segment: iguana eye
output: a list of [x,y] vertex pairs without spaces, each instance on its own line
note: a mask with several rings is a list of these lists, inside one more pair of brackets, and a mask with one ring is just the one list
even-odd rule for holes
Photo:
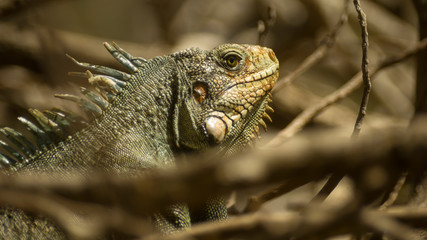
[[234,53],[233,53],[226,55],[224,58],[225,63],[227,68],[234,70],[239,64],[241,57],[238,55]]
[[205,84],[200,83],[196,83],[193,88],[193,96],[195,100],[199,103],[202,103],[206,97],[207,90]]

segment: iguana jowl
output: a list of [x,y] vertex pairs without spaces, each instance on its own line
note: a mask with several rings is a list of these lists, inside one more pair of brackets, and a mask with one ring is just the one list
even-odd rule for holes
[[[89,82],[96,86],[99,94],[82,88],[85,98],[68,95],[59,95],[59,97],[72,100],[79,103],[92,119],[84,128],[70,134],[69,124],[77,119],[60,112],[29,110],[41,126],[36,125],[25,119],[20,119],[37,138],[37,147],[27,140],[19,133],[9,128],[4,128],[0,131],[17,147],[10,147],[2,141],[2,145],[10,153],[0,154],[0,164],[8,173],[23,172],[32,174],[42,171],[66,172],[72,170],[84,174],[99,169],[115,174],[139,174],[145,170],[174,166],[175,162],[174,154],[185,151],[202,151],[210,146],[215,145],[221,154],[229,155],[245,147],[252,139],[260,124],[265,125],[261,117],[268,117],[265,112],[269,98],[269,93],[278,77],[278,61],[272,50],[258,46],[231,44],[221,45],[209,51],[192,48],[168,55],[147,60],[133,57],[115,44],[104,43],[107,49],[115,59],[131,72],[126,73],[110,68],[73,61],[88,70],[85,75],[89,78]],[[181,204],[153,217],[156,226],[162,231],[169,232],[189,226],[192,220],[187,207]],[[214,220],[226,217],[226,209],[221,201],[212,200],[208,205],[209,210],[201,218]],[[6,211],[8,215],[8,224],[21,224],[11,222],[15,210],[5,209],[1,218],[4,224]],[[7,233],[10,226],[3,225],[0,234]],[[36,229],[34,234],[43,234],[43,229]],[[22,212],[18,212],[16,220],[22,219]]]

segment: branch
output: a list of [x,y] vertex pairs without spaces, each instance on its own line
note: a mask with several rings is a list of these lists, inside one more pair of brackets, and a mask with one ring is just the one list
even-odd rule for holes
[[427,208],[425,207],[398,206],[398,207],[394,206],[396,207],[391,207],[385,210],[385,213],[391,217],[399,220],[399,221],[412,226],[419,228],[424,228],[427,224]]
[[399,179],[394,186],[392,191],[391,191],[387,197],[387,199],[383,202],[379,208],[379,210],[385,210],[391,206],[392,205],[393,205],[397,198],[400,191],[404,185],[406,181],[408,173],[406,172],[402,174],[402,175]]
[[[425,67],[427,63],[427,49],[418,53],[417,60],[417,74],[416,87],[415,110],[416,114],[421,113],[427,113],[427,68]],[[419,23],[419,38],[422,39],[427,37],[427,2],[422,0],[413,0],[414,5],[417,12]]]
[[415,230],[403,224],[384,213],[379,211],[365,210],[360,212],[361,221],[368,227],[374,230],[378,233],[383,234],[397,240],[418,240],[425,239],[420,236],[416,234]]
[[[354,0],[355,9],[358,15],[359,23],[361,27],[362,47],[362,64],[361,68],[364,86],[363,96],[358,116],[357,118],[352,136],[354,137],[358,136],[359,132],[360,132],[363,120],[366,115],[367,108],[371,87],[371,83],[368,68],[368,49],[369,43],[368,38],[367,23],[366,16],[362,9],[361,9],[359,0]],[[318,194],[311,200],[310,204],[316,201],[321,202],[326,199],[344,177],[344,174],[340,173],[334,173],[328,180],[326,184],[322,188]]]
[[259,20],[258,23],[258,45],[264,46],[265,42],[266,37],[274,25],[276,21],[277,15],[276,10],[274,7],[270,6],[269,5],[267,11],[268,15],[266,20]]
[[368,38],[367,23],[365,14],[360,6],[360,0],[354,0],[354,4],[358,15],[359,23],[361,27],[362,47],[362,73],[364,88],[362,100],[358,116],[355,125],[354,130],[352,136],[355,137],[359,134],[363,120],[366,114],[370,91],[371,89],[371,84],[370,77],[368,69],[368,49],[369,43]]
[[254,212],[260,209],[261,206],[268,201],[269,201],[285,194],[293,190],[310,182],[312,180],[306,179],[302,179],[297,178],[293,179],[290,179],[286,181],[278,186],[263,192],[263,193],[255,196],[251,196],[248,200],[248,202],[244,210],[242,211],[245,213]]
[[332,176],[330,176],[326,183],[322,188],[309,203],[311,205],[315,203],[319,203],[324,201],[336,187],[342,179],[343,179],[344,175],[343,173],[340,173],[336,174],[332,174]]

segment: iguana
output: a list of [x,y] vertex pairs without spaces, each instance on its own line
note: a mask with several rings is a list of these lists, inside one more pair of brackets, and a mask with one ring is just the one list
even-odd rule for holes
[[[15,130],[5,127],[0,130],[7,137],[9,144],[4,141],[0,141],[5,151],[0,156],[0,168],[8,174],[23,173],[36,174],[40,171],[62,173],[75,170],[84,175],[98,169],[115,174],[125,174],[134,175],[155,168],[166,168],[174,166],[176,155],[185,152],[203,151],[214,145],[220,154],[230,155],[246,147],[258,130],[258,124],[264,125],[263,117],[269,118],[265,111],[269,109],[270,93],[278,76],[278,61],[271,49],[258,46],[234,44],[222,44],[210,51],[192,48],[148,60],[132,56],[115,44],[104,43],[105,47],[118,62],[130,71],[128,73],[102,66],[82,63],[70,57],[76,64],[88,70],[84,73],[74,73],[73,75],[86,76],[91,84],[95,86],[96,92],[82,88],[83,97],[64,94],[56,96],[79,103],[90,120],[86,122],[80,117],[58,110],[47,111],[29,110],[36,120],[37,124],[22,117],[18,118],[35,137],[36,141],[31,141]],[[40,239],[54,239],[67,238],[61,229],[42,217],[29,215],[20,210],[3,207],[0,211],[0,234],[2,238],[15,239],[25,237]],[[200,220],[218,220],[228,217],[223,200],[214,199],[207,203],[206,209],[194,216],[185,204],[178,204],[157,214],[152,217],[155,227],[163,232],[168,233],[188,227],[193,223]],[[77,123],[83,126],[79,131],[72,128]]]

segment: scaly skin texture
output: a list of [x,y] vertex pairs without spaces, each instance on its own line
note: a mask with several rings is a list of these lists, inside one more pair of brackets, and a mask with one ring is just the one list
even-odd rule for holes
[[[56,143],[50,144],[28,157],[26,161],[11,165],[8,172],[12,175],[16,172],[34,174],[41,171],[66,173],[72,170],[84,175],[96,170],[106,171],[115,174],[139,175],[152,168],[167,168],[175,166],[175,154],[191,151],[202,151],[211,146],[216,146],[220,154],[230,155],[239,151],[250,142],[262,121],[269,98],[269,93],[278,77],[278,62],[272,50],[258,46],[231,44],[221,45],[210,51],[191,48],[166,56],[140,61],[106,43],[107,49],[125,66],[130,70],[130,74],[113,71],[104,71],[98,66],[80,64],[92,70],[96,70],[107,75],[95,75],[87,73],[90,82],[102,89],[101,94],[110,102],[100,114],[96,107],[92,107],[97,116],[84,128]],[[152,217],[155,227],[166,234],[188,227],[193,223],[206,220],[218,220],[227,218],[227,214],[224,201],[219,198],[214,198],[206,204],[206,209],[194,211],[184,204],[176,204]],[[5,209],[0,219],[3,225],[0,233],[7,237],[13,237],[28,234],[17,230],[23,226],[32,230],[33,237],[42,239],[50,237],[57,238],[61,231],[51,231],[53,226],[38,217],[29,217],[20,211]],[[125,83],[114,83],[117,79],[125,80]],[[27,218],[34,219],[34,225]],[[22,218],[27,219],[23,224]]]

